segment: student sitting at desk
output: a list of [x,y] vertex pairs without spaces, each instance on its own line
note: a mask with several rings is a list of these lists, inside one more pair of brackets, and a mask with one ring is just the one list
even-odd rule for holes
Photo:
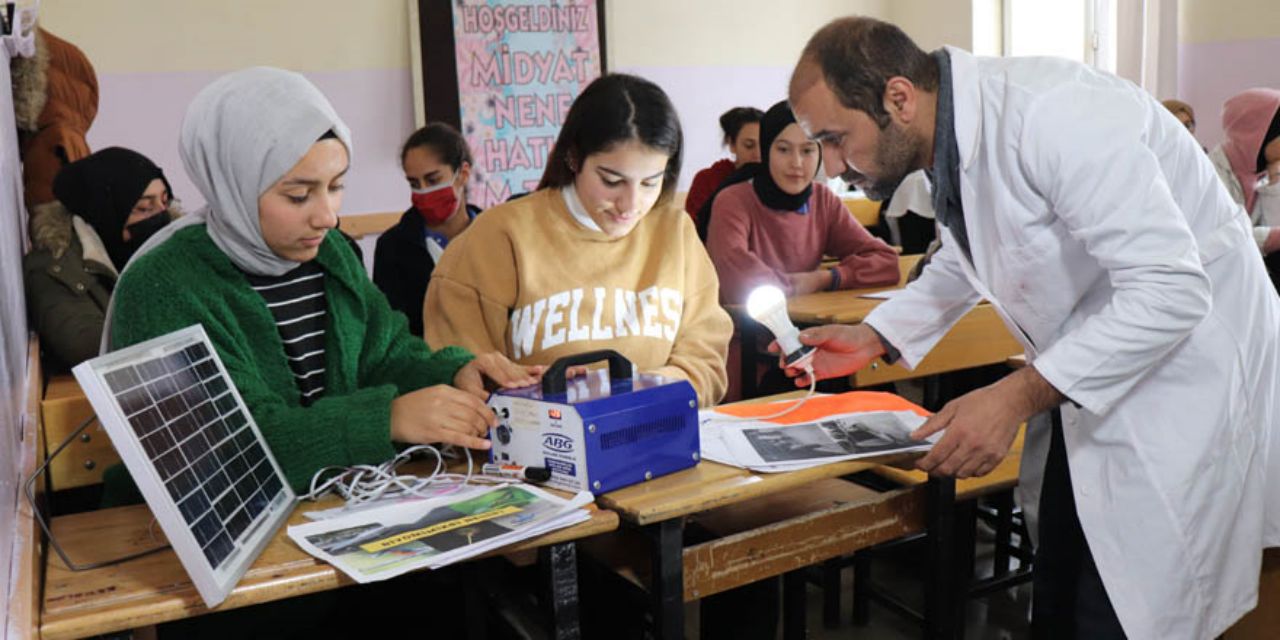
[[113,146],[66,165],[56,176],[52,188],[57,200],[34,206],[31,222],[32,249],[23,260],[28,313],[51,369],[64,370],[98,355],[106,309],[118,275],[135,251],[153,234],[169,223],[178,208],[170,198],[170,187],[160,168],[138,152]]
[[412,205],[402,216],[398,223],[379,236],[374,256],[373,281],[386,296],[392,308],[408,316],[410,333],[419,337],[423,336],[422,315],[423,303],[432,272],[449,241],[465,230],[481,209],[467,203],[467,183],[471,173],[472,157],[468,144],[460,132],[446,123],[433,122],[413,133],[403,145],[401,156],[402,168],[412,193]]
[[[788,104],[784,100],[771,107],[761,122],[761,163],[744,167],[724,185],[711,204],[707,248],[721,280],[721,300],[728,304],[744,304],[752,289],[767,284],[776,285],[790,296],[830,290],[896,285],[900,279],[897,253],[885,243],[871,236],[850,214],[843,204],[824,184],[814,182],[819,167],[820,149],[796,123]],[[825,254],[841,260],[831,268],[819,267]]]
[[[180,148],[185,168],[210,205],[176,222],[142,248],[120,280],[107,321],[113,348],[125,347],[196,323],[202,324],[293,488],[305,491],[315,471],[324,466],[382,462],[395,454],[392,443],[446,443],[484,449],[490,444],[483,437],[495,419],[484,403],[483,375],[501,384],[533,384],[538,370],[514,365],[497,353],[475,357],[461,348],[447,347],[434,352],[408,332],[405,318],[391,310],[335,227],[351,153],[350,132],[322,94],[299,74],[262,66],[225,75],[196,95],[181,128]],[[107,478],[105,503],[122,499],[118,476]]]
[[549,364],[563,356],[599,349],[613,349],[628,357],[639,370],[690,380],[703,406],[718,403],[726,388],[725,353],[733,325],[718,303],[719,288],[714,270],[688,216],[671,202],[681,163],[682,132],[675,111],[667,96],[654,83],[632,76],[612,73],[592,82],[572,104],[536,192],[488,210],[473,221],[468,231],[450,243],[434,272],[424,308],[425,334],[429,344],[458,344],[477,351],[497,350],[523,364]]
[[722,114],[718,120],[724,135],[723,141],[732,154],[733,159],[721,159],[696,173],[689,188],[685,202],[685,208],[697,224],[698,216],[707,202],[717,191],[721,184],[743,165],[760,162],[759,133],[760,123],[763,113],[754,107],[734,107]]
[[1243,207],[1251,222],[1254,239],[1263,256],[1274,286],[1280,291],[1280,91],[1273,89],[1253,88],[1234,96],[1225,103],[1223,111],[1223,128],[1226,139],[1209,153],[1209,157],[1232,199]]

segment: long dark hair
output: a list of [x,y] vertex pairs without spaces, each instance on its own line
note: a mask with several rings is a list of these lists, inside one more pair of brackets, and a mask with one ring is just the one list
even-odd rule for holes
[[617,144],[633,140],[669,155],[658,203],[669,201],[675,190],[681,168],[683,140],[682,131],[677,114],[667,95],[655,84],[640,77],[624,74],[607,74],[593,81],[573,102],[549,157],[538,189],[562,188],[571,184],[586,157],[604,151]]
[[402,164],[409,151],[416,148],[425,147],[438,154],[442,162],[450,166],[455,172],[459,171],[463,163],[473,164],[472,155],[466,140],[456,128],[444,122],[432,122],[417,130],[406,140],[401,149],[400,160]]

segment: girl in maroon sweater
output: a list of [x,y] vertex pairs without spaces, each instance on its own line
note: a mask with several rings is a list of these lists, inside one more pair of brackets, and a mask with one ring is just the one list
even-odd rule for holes
[[724,143],[729,149],[734,159],[722,159],[699,171],[695,174],[685,201],[685,209],[697,223],[699,213],[723,182],[731,176],[735,170],[746,164],[760,162],[759,125],[763,112],[753,107],[734,107],[720,116],[719,122],[724,135]]

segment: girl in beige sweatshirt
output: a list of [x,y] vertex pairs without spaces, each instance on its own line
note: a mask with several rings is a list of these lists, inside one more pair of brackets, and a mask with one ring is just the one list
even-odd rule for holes
[[681,131],[675,111],[666,95],[654,84],[633,76],[612,73],[595,81],[574,101],[551,154],[538,191],[489,210],[450,243],[434,271],[424,306],[425,337],[429,345],[460,345],[477,352],[496,350],[523,364],[548,364],[563,356],[599,349],[614,349],[629,358],[639,370],[690,380],[704,406],[719,402],[726,389],[725,359],[733,323],[720,305],[717,276],[688,216],[671,203],[681,161]]

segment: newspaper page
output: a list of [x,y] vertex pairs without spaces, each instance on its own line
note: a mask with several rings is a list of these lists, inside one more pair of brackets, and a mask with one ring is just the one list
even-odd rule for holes
[[423,567],[438,568],[525,539],[588,520],[590,516],[582,507],[594,500],[590,493],[584,492],[566,500],[526,485],[500,485],[483,491],[422,501],[394,504],[386,507],[289,527],[288,534],[305,552],[333,565],[358,582],[365,583],[388,579]]
[[819,420],[789,425],[781,425],[755,420],[736,419],[705,411],[700,420],[703,456],[708,459],[758,471],[775,472],[794,470],[833,462],[894,453],[925,450],[932,446],[932,441],[915,441],[908,435],[922,424],[926,419],[910,411],[877,411],[832,415]]

